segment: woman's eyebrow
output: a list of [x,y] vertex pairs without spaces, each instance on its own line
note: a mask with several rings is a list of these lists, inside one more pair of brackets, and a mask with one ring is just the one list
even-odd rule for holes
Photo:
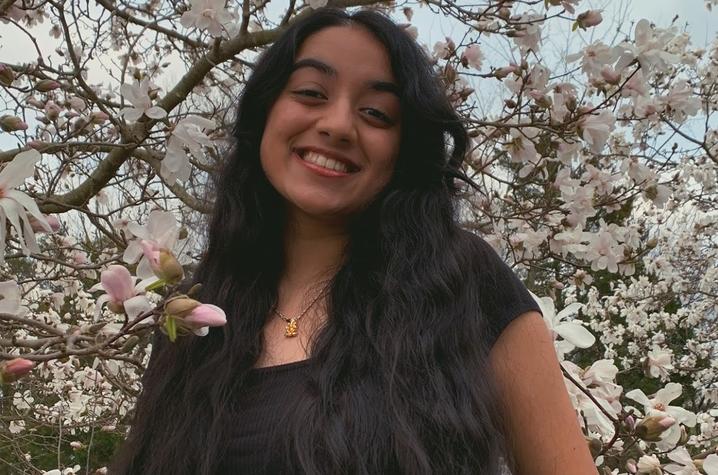
[[[332,77],[337,77],[337,71],[331,66],[319,60],[312,58],[304,58],[295,62],[292,67],[291,73],[303,68],[313,68],[325,75]],[[399,86],[392,82],[379,80],[371,80],[367,82],[367,86],[371,89],[378,91],[391,93],[400,98]]]

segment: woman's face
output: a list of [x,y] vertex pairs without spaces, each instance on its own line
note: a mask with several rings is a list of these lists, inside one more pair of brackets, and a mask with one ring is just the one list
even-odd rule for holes
[[359,26],[342,26],[324,28],[305,39],[297,54],[293,71],[285,87],[270,110],[262,139],[260,151],[261,164],[270,182],[294,210],[321,218],[345,218],[365,207],[389,183],[400,148],[401,116],[400,101],[388,54],[383,46],[370,32]]

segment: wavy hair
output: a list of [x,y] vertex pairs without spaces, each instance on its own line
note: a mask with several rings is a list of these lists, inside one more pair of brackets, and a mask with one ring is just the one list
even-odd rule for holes
[[262,351],[262,329],[277,298],[277,287],[283,268],[284,205],[260,166],[259,148],[269,110],[287,82],[297,50],[306,38],[325,27],[358,25],[370,31],[386,47],[401,94],[402,128],[400,152],[391,182],[365,210],[352,219],[345,259],[331,282],[327,302],[328,320],[312,341],[309,381],[314,397],[299,398],[285,439],[287,454],[304,473],[500,474],[500,458],[507,456],[494,384],[488,359],[487,325],[478,308],[480,264],[477,238],[460,228],[457,217],[459,180],[470,181],[461,170],[468,140],[464,127],[449,102],[427,56],[404,31],[381,13],[365,10],[354,12],[325,8],[297,20],[261,56],[240,97],[234,130],[234,144],[215,180],[216,198],[208,235],[208,246],[193,279],[203,284],[201,299],[224,308],[229,322],[203,338],[188,337],[172,345],[157,337],[129,436],[115,460],[112,473],[214,473],[223,454],[221,448],[233,400]]

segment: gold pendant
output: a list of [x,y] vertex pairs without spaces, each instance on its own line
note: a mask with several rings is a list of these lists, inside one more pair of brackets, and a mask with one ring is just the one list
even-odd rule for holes
[[285,328],[285,337],[295,337],[297,334],[297,323],[296,319],[290,319]]

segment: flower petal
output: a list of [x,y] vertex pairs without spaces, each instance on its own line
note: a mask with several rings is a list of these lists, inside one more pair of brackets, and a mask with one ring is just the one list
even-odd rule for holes
[[682,391],[682,386],[677,383],[672,382],[667,384],[664,388],[658,390],[655,396],[655,399],[667,405],[672,401],[681,395]]
[[145,111],[145,115],[153,119],[161,119],[167,116],[167,112],[163,109],[162,108],[157,106],[153,106],[146,110]]
[[41,158],[41,154],[37,150],[31,149],[17,154],[0,172],[0,188],[6,191],[20,185],[29,177],[33,175],[36,163]]
[[651,406],[651,402],[642,390],[638,389],[634,389],[626,393],[624,396],[635,401],[641,404],[645,407]]
[[140,295],[141,296],[136,296],[129,299],[125,300],[123,305],[125,310],[127,314],[130,319],[135,319],[141,314],[148,311],[153,309],[153,305],[149,301],[146,296]]
[[554,328],[554,331],[567,341],[580,348],[587,348],[593,345],[596,339],[588,330],[578,323],[569,322],[565,322],[558,325]]

